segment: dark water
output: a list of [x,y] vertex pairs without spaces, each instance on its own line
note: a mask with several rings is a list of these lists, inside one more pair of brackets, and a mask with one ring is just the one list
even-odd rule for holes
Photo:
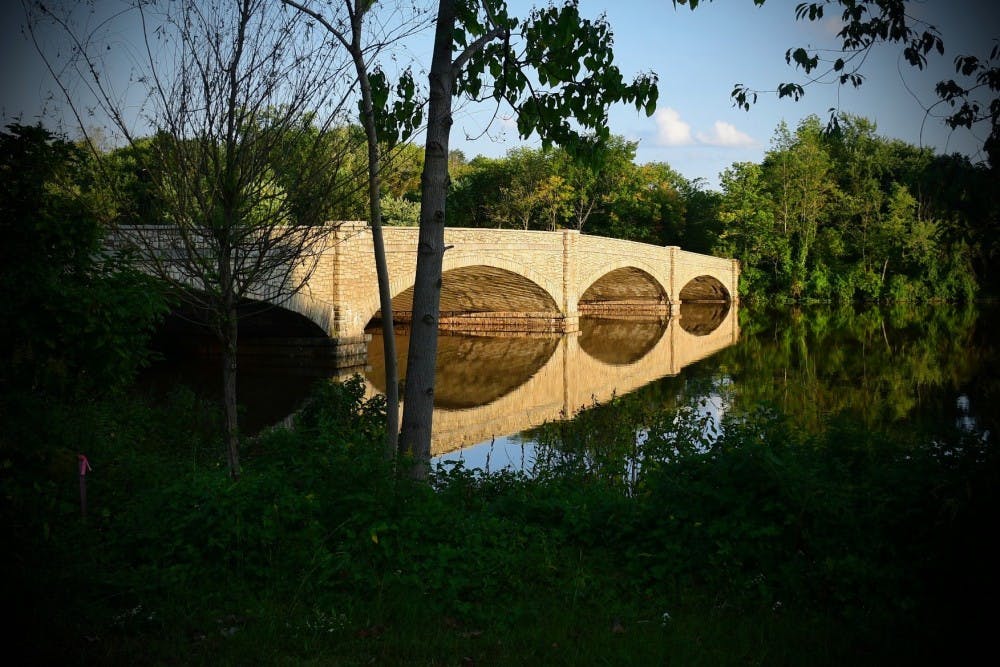
[[[447,335],[440,338],[434,452],[447,457],[463,457],[470,466],[520,464],[531,457],[530,430],[544,422],[555,420],[615,394],[635,394],[667,409],[693,404],[716,419],[766,402],[787,414],[798,429],[817,430],[830,415],[845,415],[872,429],[890,428],[895,424],[918,424],[929,429],[955,427],[996,434],[1000,402],[1000,355],[997,348],[997,306],[901,305],[892,307],[809,307],[778,309],[729,308],[687,308],[678,319],[628,321],[585,319],[576,334],[496,337]],[[338,375],[332,363],[278,355],[268,357],[248,356],[241,359],[238,393],[245,408],[243,426],[251,431],[282,421],[300,405],[315,381]],[[208,396],[218,396],[222,378],[217,356],[187,348],[171,354],[144,376],[143,385],[161,393],[181,382]],[[372,393],[384,389],[381,336],[375,331],[369,350],[369,362],[363,372]],[[408,336],[401,332],[398,342],[403,369]]]

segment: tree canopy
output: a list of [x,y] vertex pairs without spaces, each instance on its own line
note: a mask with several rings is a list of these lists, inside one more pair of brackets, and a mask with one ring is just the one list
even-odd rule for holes
[[[996,225],[995,195],[985,186],[989,170],[957,156],[941,156],[912,145],[879,137],[870,121],[843,114],[837,119],[842,131],[832,135],[823,132],[820,120],[812,115],[793,130],[780,125],[762,164],[737,163],[723,173],[719,218],[723,230],[715,251],[737,257],[742,261],[741,296],[777,294],[796,299],[969,300],[979,292],[981,280],[994,280],[988,267],[998,251],[996,240],[985,240],[989,229]],[[935,176],[950,170],[948,182]]]
[[0,135],[0,176],[5,184],[0,197],[0,287],[4,295],[0,307],[0,339],[5,347],[0,359],[0,387],[72,400],[81,400],[124,387],[147,358],[146,340],[167,306],[163,289],[151,278],[138,273],[124,258],[108,257],[100,251],[107,218],[106,194],[95,177],[95,164],[80,147],[40,127],[10,125]]

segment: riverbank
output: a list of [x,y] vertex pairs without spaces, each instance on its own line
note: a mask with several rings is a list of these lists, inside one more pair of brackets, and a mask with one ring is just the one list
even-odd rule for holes
[[[871,432],[832,417],[821,435],[802,435],[778,414],[762,409],[726,425],[720,438],[708,441],[696,413],[655,412],[626,397],[539,433],[539,462],[533,479],[510,471],[484,475],[453,466],[438,471],[430,487],[399,480],[379,458],[380,404],[362,400],[360,383],[320,386],[293,431],[275,428],[248,446],[244,479],[232,485],[219,459],[211,408],[182,393],[158,409],[131,400],[61,409],[24,402],[22,416],[40,418],[8,429],[7,444],[32,434],[45,447],[4,451],[4,522],[11,541],[2,561],[18,616],[11,645],[30,663],[135,664],[419,664],[423,665],[606,664],[918,664],[959,657],[989,639],[999,554],[990,536],[998,515],[998,458],[986,440],[957,432],[931,441],[916,431]],[[87,517],[80,518],[76,450],[89,455]],[[639,470],[614,452],[635,451],[635,427],[647,432]]]

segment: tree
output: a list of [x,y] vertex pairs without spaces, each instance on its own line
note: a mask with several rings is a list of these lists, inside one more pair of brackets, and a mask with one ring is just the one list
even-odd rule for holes
[[571,155],[563,148],[515,148],[499,159],[476,157],[448,195],[449,218],[464,226],[490,226],[500,228],[545,229],[570,228],[581,232],[586,225],[595,234],[655,243],[694,244],[702,252],[709,252],[716,233],[714,195],[702,189],[702,182],[687,180],[665,163],[634,165],[636,144],[618,136],[610,136],[600,148],[595,148],[586,159]]
[[740,287],[741,297],[764,294],[776,287],[774,278],[779,275],[790,254],[786,235],[777,233],[772,200],[766,191],[762,166],[753,163],[743,162],[734,164],[723,172],[720,177],[723,194],[720,205],[719,218],[723,226],[719,248],[723,253],[741,258]]
[[[322,224],[323,202],[292,207],[290,192],[324,192],[328,198],[354,186],[356,178],[346,178],[339,168],[351,145],[330,145],[330,129],[343,123],[351,89],[343,85],[350,62],[332,59],[303,16],[260,0],[217,0],[156,3],[141,1],[117,17],[138,22],[144,39],[144,62],[135,62],[136,79],[146,93],[137,119],[115,90],[104,69],[105,34],[78,31],[69,15],[40,4],[32,5],[28,24],[55,76],[57,54],[45,53],[37,39],[43,29],[54,26],[70,45],[71,61],[57,66],[72,74],[56,77],[78,119],[82,120],[81,101],[69,93],[67,75],[84,82],[96,99],[96,105],[126,142],[134,146],[141,142],[132,125],[143,121],[156,133],[147,146],[155,166],[145,174],[164,207],[159,232],[122,226],[117,234],[139,253],[145,268],[176,286],[179,294],[202,312],[222,347],[226,456],[231,478],[240,476],[239,441],[236,386],[239,309],[249,300],[259,303],[283,303],[305,287],[331,230]],[[298,172],[291,183],[278,177],[272,161],[291,142],[297,143],[310,168]],[[317,132],[307,132],[301,120],[308,115]]]
[[[298,130],[291,132],[276,146],[269,158],[269,163],[274,171],[279,185],[287,193],[294,218],[306,220],[356,220],[364,217],[368,209],[365,138],[364,129],[355,124],[325,127],[312,111],[307,111],[303,117],[297,120]],[[338,175],[324,178],[304,177],[317,164],[339,171]],[[327,189],[331,181],[339,184],[336,193],[329,193]]]
[[503,161],[504,178],[500,187],[498,205],[490,211],[490,217],[496,222],[498,228],[515,221],[519,229],[530,230],[542,205],[541,188],[551,174],[551,164],[543,151],[524,147],[509,149]]
[[971,300],[979,288],[975,268],[991,247],[978,236],[996,220],[990,209],[993,193],[986,187],[985,166],[974,166],[961,156],[935,156],[932,151],[875,135],[875,126],[867,119],[841,115],[837,134],[824,133],[817,117],[806,118],[793,134],[781,123],[762,165],[739,163],[723,173],[719,221],[724,225],[717,250],[742,258],[741,293],[745,299],[770,293],[795,299],[876,300]]
[[560,227],[560,221],[568,217],[573,212],[572,205],[575,190],[559,175],[551,175],[541,183],[538,191],[539,205],[539,211],[545,221],[548,231],[557,231]]
[[614,187],[609,189],[602,210],[595,215],[592,224],[592,230],[607,236],[652,243],[680,244],[685,221],[685,204],[673,182],[679,175],[665,163],[650,163],[638,166],[629,163],[613,180]]
[[684,213],[684,229],[679,244],[689,251],[706,254],[718,253],[717,246],[722,229],[719,219],[719,210],[720,194],[708,187],[706,182],[703,178],[688,179],[681,176],[674,184],[683,201]]
[[837,165],[835,173],[838,183],[838,197],[835,223],[840,227],[845,237],[860,254],[859,260],[865,273],[871,271],[876,260],[871,256],[871,240],[880,222],[885,198],[882,186],[888,170],[888,154],[885,143],[875,137],[875,125],[866,119],[843,114],[839,119],[840,132],[827,142],[832,160]]
[[[900,45],[902,58],[910,65],[922,69],[933,52],[944,54],[944,41],[938,29],[907,11],[912,0],[822,0],[818,2],[801,2],[796,5],[795,12],[797,20],[821,21],[828,9],[839,10],[842,26],[836,35],[840,42],[840,50],[832,55],[808,47],[795,47],[787,49],[785,59],[809,77],[808,83],[827,82],[858,87],[866,81],[863,67],[869,53],[880,43]],[[951,110],[943,115],[944,122],[951,128],[986,126],[987,133],[982,146],[994,168],[1000,164],[1000,39],[987,54],[961,54],[954,58],[956,78],[939,82],[935,87],[938,102],[925,110],[928,115],[936,114],[935,107],[943,104]],[[735,106],[748,110],[762,91],[737,82],[731,94]],[[788,97],[798,101],[805,93],[805,85],[793,82],[777,84],[775,91],[779,98]],[[693,11],[701,0],[672,0],[674,6],[687,4]],[[830,115],[829,129],[836,130],[840,119],[835,108]],[[767,0],[753,0],[759,7]]]
[[570,122],[594,134],[593,140],[598,143],[608,138],[606,119],[608,105],[618,102],[634,103],[648,114],[654,111],[657,91],[655,75],[641,75],[628,84],[612,61],[612,33],[605,20],[583,20],[574,1],[533,11],[525,22],[509,15],[505,3],[495,0],[439,0],[429,80],[429,103],[413,308],[414,315],[406,375],[404,409],[400,446],[415,457],[414,477],[425,477],[430,453],[435,368],[446,215],[452,97],[463,94],[475,99],[491,97],[498,103],[508,103],[517,113],[518,131],[523,138],[538,131],[544,147],[557,142],[575,153],[585,153],[589,144]]
[[480,227],[497,226],[491,216],[492,210],[498,207],[499,196],[508,179],[504,160],[478,156],[462,166],[460,175],[456,174],[450,168],[451,186],[448,195],[449,220],[453,226],[464,227]]
[[146,342],[156,321],[164,314],[166,304],[162,288],[151,278],[138,273],[124,261],[101,253],[103,199],[91,176],[86,153],[77,146],[41,128],[12,125],[0,134],[0,177],[5,185],[0,195],[0,290],[5,296],[0,302],[0,392],[15,391],[42,398],[77,401],[126,386],[146,358]]
[[572,191],[571,202],[573,227],[581,232],[593,213],[598,210],[622,187],[633,166],[637,142],[630,142],[619,136],[612,136],[596,153],[593,160],[585,161],[577,159],[560,149],[556,153],[556,172],[565,179]]
[[822,142],[822,129],[817,118],[813,115],[803,120],[793,136],[782,123],[777,132],[772,150],[765,156],[764,168],[769,178],[775,202],[776,221],[788,239],[791,252],[789,273],[791,295],[796,299],[804,294],[809,276],[811,253],[822,223],[828,215],[827,205],[835,190],[835,184],[832,180],[830,159]]
[[450,219],[457,221],[460,226],[486,226],[499,228],[540,229],[552,225],[551,214],[560,217],[572,189],[565,181],[553,180],[562,178],[559,165],[560,154],[556,151],[524,147],[509,150],[503,158],[497,159],[477,157],[449,192]]
[[420,179],[423,167],[424,152],[423,147],[410,142],[398,144],[391,153],[383,154],[382,177],[382,194],[418,203],[420,194]]
[[[381,170],[382,161],[380,141],[387,141],[389,149],[401,140],[405,141],[422,122],[422,112],[417,104],[413,79],[407,69],[396,88],[400,98],[391,111],[388,107],[389,88],[385,74],[381,70],[372,68],[371,59],[398,37],[386,38],[373,45],[367,44],[364,37],[365,17],[376,4],[368,0],[342,2],[348,20],[338,22],[304,4],[290,0],[281,0],[285,4],[318,21],[350,54],[361,93],[361,121],[366,135],[367,153],[369,220],[372,230],[373,245],[379,294],[385,365],[386,409],[386,456],[391,458],[397,450],[399,415],[399,378],[392,310],[392,299],[382,229]],[[412,23],[403,22],[401,31],[404,36]]]

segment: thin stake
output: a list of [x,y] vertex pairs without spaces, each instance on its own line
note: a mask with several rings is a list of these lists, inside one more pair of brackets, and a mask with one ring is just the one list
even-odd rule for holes
[[85,519],[87,512],[86,473],[93,470],[85,454],[78,454],[79,474],[80,504],[81,502],[81,518]]

